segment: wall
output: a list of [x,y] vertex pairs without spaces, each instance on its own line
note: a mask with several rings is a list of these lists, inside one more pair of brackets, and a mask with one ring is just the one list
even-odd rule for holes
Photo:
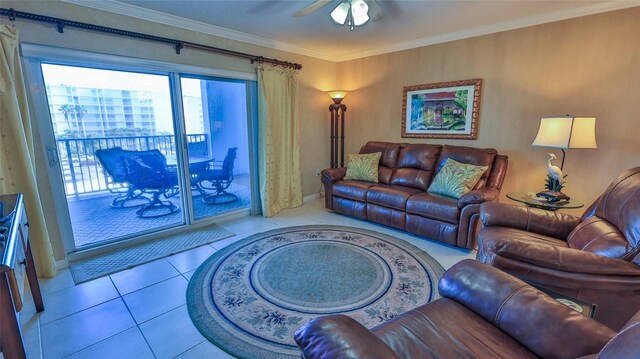
[[[369,140],[396,141],[461,145],[479,147],[493,147],[510,157],[509,169],[502,192],[501,202],[510,202],[504,195],[512,191],[535,191],[543,189],[546,170],[547,151],[562,155],[559,150],[531,146],[541,116],[571,114],[597,116],[596,131],[598,149],[568,150],[564,169],[568,176],[564,192],[589,205],[621,171],[640,165],[640,116],[638,108],[640,101],[640,47],[637,42],[640,37],[640,7],[526,28],[340,63],[338,67],[341,88],[352,90],[343,102],[347,105],[347,153],[357,152],[360,146]],[[478,140],[401,139],[402,90],[404,86],[474,78],[483,78],[479,133]],[[583,209],[565,212],[581,215]]]
[[[55,1],[2,1],[2,7],[51,16],[184,40],[203,44],[302,64],[303,68],[299,73],[299,103],[303,188],[303,195],[309,195],[318,192],[320,181],[315,175],[315,169],[328,167],[329,159],[329,148],[328,107],[330,100],[324,91],[335,88],[335,79],[336,63],[270,49],[150,22],[61,2]],[[64,34],[57,33],[54,26],[20,20],[15,25],[19,29],[21,42],[40,44],[89,51],[156,60],[237,71],[255,72],[255,66],[246,60],[187,49],[178,56],[171,46],[67,28]],[[46,178],[45,163],[42,154],[38,152],[39,184],[56,260],[64,259],[64,251],[55,217],[50,187]],[[6,17],[2,17],[2,23],[8,22]]]

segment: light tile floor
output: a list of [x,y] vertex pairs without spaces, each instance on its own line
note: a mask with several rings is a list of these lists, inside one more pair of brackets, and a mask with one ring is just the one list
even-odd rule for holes
[[300,208],[285,211],[271,218],[252,216],[220,223],[223,227],[236,234],[232,237],[79,285],[75,285],[68,269],[61,270],[55,278],[39,280],[44,295],[45,311],[36,315],[32,299],[26,297],[26,304],[21,314],[21,322],[28,358],[192,358],[233,358],[212,344],[201,335],[190,320],[185,303],[185,293],[188,282],[195,269],[214,252],[233,242],[253,234],[283,227],[313,224],[326,224],[358,227],[385,233],[404,240],[426,251],[446,269],[463,259],[475,257],[475,251],[464,250],[414,236],[394,229],[328,212],[323,208],[323,199],[315,199],[307,202]]

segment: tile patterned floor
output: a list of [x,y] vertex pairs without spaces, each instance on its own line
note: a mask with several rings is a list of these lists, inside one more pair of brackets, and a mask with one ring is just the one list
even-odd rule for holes
[[464,250],[410,235],[401,231],[324,211],[322,199],[316,199],[305,203],[301,208],[286,211],[272,218],[248,217],[220,223],[223,227],[236,234],[236,236],[79,285],[75,285],[68,270],[61,270],[55,278],[41,280],[46,309],[43,313],[36,314],[31,298],[26,298],[26,305],[21,314],[21,320],[28,358],[215,358],[233,358],[206,340],[191,323],[185,303],[186,286],[194,270],[211,254],[227,245],[252,234],[287,226],[313,224],[327,224],[353,226],[389,234],[406,241],[426,251],[443,265],[445,270],[464,258],[475,258],[475,251]]

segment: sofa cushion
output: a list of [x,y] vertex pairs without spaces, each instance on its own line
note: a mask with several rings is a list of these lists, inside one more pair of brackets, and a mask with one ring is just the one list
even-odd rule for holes
[[368,189],[376,185],[376,184],[371,182],[357,181],[346,181],[342,180],[335,183],[332,188],[333,196],[348,198],[354,200],[365,202],[366,200],[366,194]]
[[407,214],[408,213],[452,223],[458,223],[460,216],[460,210],[457,205],[457,200],[451,197],[426,192],[422,192],[412,196],[407,200],[406,207]]
[[627,240],[617,227],[609,222],[596,216],[593,216],[582,222],[568,235],[567,240],[569,247],[597,254],[605,257],[631,260],[636,253]]
[[[509,227],[502,227],[498,226],[494,227],[488,226],[490,227],[483,227],[478,236],[483,239],[479,240],[485,247],[489,243],[499,242],[504,239],[523,240],[521,241],[541,242],[555,246],[567,248],[568,246],[565,241],[545,235]],[[484,247],[479,249],[480,252],[484,251]]]
[[381,156],[381,152],[374,152],[376,153],[362,154],[349,154],[349,158],[347,166],[347,170],[344,179],[347,180],[357,180],[378,183],[378,164]]
[[478,189],[484,187],[485,184],[488,177],[491,172],[492,164],[498,152],[492,148],[477,148],[461,146],[456,146],[444,145],[441,152],[436,169],[436,172],[440,170],[445,164],[446,160],[450,158],[459,162],[479,166],[488,166],[487,169],[476,184],[473,189]]
[[404,211],[406,206],[407,199],[413,195],[421,192],[421,190],[409,187],[388,185],[376,185],[367,191],[366,199],[368,203],[371,203],[386,207],[397,209]]
[[396,143],[383,142],[375,141],[369,141],[363,146],[361,148],[359,153],[363,154],[366,153],[370,153],[381,152],[380,165],[391,168],[395,166],[400,148],[400,144]]
[[391,178],[390,184],[395,185],[401,185],[426,190],[431,181],[435,170],[437,159],[441,149],[441,145],[419,144],[402,144],[395,169]]
[[398,156],[400,148],[400,144],[396,143],[373,141],[369,141],[363,146],[361,148],[359,153],[363,154],[370,153],[381,152],[382,154],[379,164],[378,180],[380,183],[389,184]]
[[452,197],[458,199],[465,194],[470,192],[474,187],[482,175],[486,172],[487,166],[477,166],[470,164],[464,164],[449,158],[445,164],[435,177],[428,189],[428,192],[439,194]]
[[636,167],[624,172],[613,182],[609,186],[602,196],[597,201],[595,207],[594,215],[609,222],[619,230],[621,234],[629,244],[628,250],[630,256],[635,256],[640,250],[640,167]]

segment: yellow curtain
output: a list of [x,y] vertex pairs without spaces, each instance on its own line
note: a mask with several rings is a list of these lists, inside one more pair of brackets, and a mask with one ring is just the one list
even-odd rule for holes
[[56,274],[55,263],[36,183],[36,176],[33,137],[27,103],[25,86],[21,66],[19,51],[18,30],[8,25],[0,25],[0,43],[2,55],[0,67],[0,193],[5,194],[23,192],[30,225],[29,236],[36,264],[36,269],[41,276],[51,277]]
[[269,66],[258,66],[258,99],[259,163],[260,191],[263,216],[270,217],[277,214],[283,209],[302,206],[302,195],[299,140],[299,126],[297,102],[297,94],[298,90],[295,70],[285,69]]

